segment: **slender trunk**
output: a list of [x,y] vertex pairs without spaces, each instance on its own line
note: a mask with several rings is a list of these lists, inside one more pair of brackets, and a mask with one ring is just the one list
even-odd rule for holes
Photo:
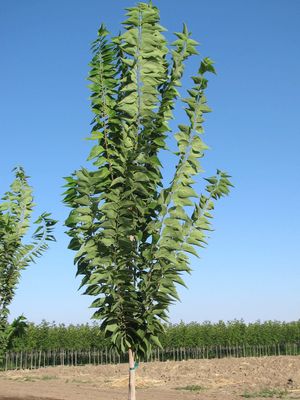
[[135,389],[135,367],[134,354],[131,349],[128,350],[129,360],[129,379],[128,396],[128,400],[136,400]]

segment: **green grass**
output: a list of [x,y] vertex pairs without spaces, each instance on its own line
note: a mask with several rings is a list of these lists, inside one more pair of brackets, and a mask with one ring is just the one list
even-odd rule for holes
[[25,382],[34,382],[37,380],[33,377],[29,376],[26,377],[18,379]]
[[57,379],[57,376],[53,375],[43,375],[38,379],[45,380],[50,380]]
[[251,392],[245,391],[241,396],[241,397],[248,398],[283,398],[288,394],[286,390],[279,389],[273,388],[266,388],[256,392]]
[[197,392],[205,390],[205,388],[201,386],[197,385],[188,385],[184,387],[177,387],[174,389],[178,390],[182,390],[193,391]]
[[44,381],[58,379],[58,377],[54,375],[41,375],[43,376],[35,375],[28,375],[28,376],[12,377],[8,377],[7,379],[15,381],[34,382],[36,382],[42,380]]
[[71,380],[71,383],[75,383],[82,384],[90,383],[90,381],[86,380],[84,380],[75,378]]

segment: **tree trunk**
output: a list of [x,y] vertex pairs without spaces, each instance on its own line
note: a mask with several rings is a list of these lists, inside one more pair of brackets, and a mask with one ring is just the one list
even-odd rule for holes
[[135,389],[135,367],[134,354],[131,349],[128,350],[129,360],[129,379],[128,396],[128,400],[136,400]]

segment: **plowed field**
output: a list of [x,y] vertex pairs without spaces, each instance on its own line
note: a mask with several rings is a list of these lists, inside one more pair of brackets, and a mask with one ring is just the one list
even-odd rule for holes
[[[182,400],[186,399],[211,400],[233,400],[246,398],[259,399],[268,398],[300,399],[300,356],[279,356],[260,358],[234,358],[203,360],[194,360],[178,362],[164,362],[142,363],[137,370],[137,400]],[[0,400],[55,400],[122,400],[127,399],[127,365],[110,365],[75,367],[50,367],[37,370],[9,371],[0,373]]]

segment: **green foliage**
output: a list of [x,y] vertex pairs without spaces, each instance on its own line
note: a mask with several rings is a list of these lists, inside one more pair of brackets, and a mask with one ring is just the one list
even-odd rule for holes
[[9,349],[13,347],[13,343],[16,338],[24,338],[26,334],[26,329],[27,331],[28,327],[27,319],[22,315],[18,317],[11,323],[13,324],[8,325],[6,331],[7,345],[7,349]]
[[166,149],[166,139],[170,130],[168,121],[173,118],[174,105],[180,96],[178,91],[184,71],[184,62],[193,55],[197,55],[197,44],[184,24],[182,32],[175,33],[177,39],[169,46],[163,34],[165,30],[159,23],[159,10],[151,4],[139,3],[134,7],[128,8],[123,32],[113,38],[102,24],[92,45],[93,57],[90,64],[91,104],[94,115],[90,139],[96,141],[87,160],[93,161],[94,169],[89,170],[82,168],[66,179],[65,203],[72,208],[66,223],[71,240],[69,248],[76,251],[75,261],[79,275],[83,275],[82,286],[86,287],[85,294],[97,296],[91,307],[97,308],[93,318],[101,319],[101,328],[120,353],[132,349],[139,357],[149,353],[152,345],[160,346],[159,336],[163,333],[169,305],[178,299],[176,284],[184,285],[181,275],[185,272],[190,272],[188,253],[198,255],[195,246],[203,247],[206,242],[207,233],[211,228],[210,219],[215,200],[229,193],[230,182],[227,174],[218,170],[216,176],[208,178],[204,194],[199,194],[195,185],[197,176],[202,172],[200,161],[207,147],[202,139],[204,114],[210,111],[206,102],[207,74],[215,72],[212,59],[206,58],[202,60],[184,99],[179,99],[185,105],[186,123],[178,125],[178,133],[174,134],[177,142],[177,163],[173,179],[167,188],[162,185],[162,167],[159,157],[161,149]]
[[205,390],[205,388],[199,385],[186,385],[188,386],[181,387],[177,387],[174,389],[179,390],[185,390],[193,392],[199,392]]
[[267,388],[254,392],[245,391],[241,396],[241,397],[248,398],[285,398],[286,395],[287,397],[288,392],[286,389],[272,388]]
[[[300,343],[300,320],[288,323],[276,321],[256,322],[247,324],[242,321],[234,320],[226,323],[222,321],[214,324],[208,322],[200,324],[195,322],[187,324],[182,323],[165,326],[165,333],[159,339],[164,348],[180,347],[184,348],[209,347],[220,346],[224,347],[229,346],[243,345],[256,346],[261,345],[270,346],[287,343]],[[22,336],[14,336],[9,349],[18,351],[25,350],[60,350],[58,349],[74,350],[103,349],[109,345],[109,340],[99,328],[99,324],[95,323],[92,325],[85,324],[77,325],[69,325],[50,323],[44,321],[38,325],[30,323]]]
[[104,348],[110,344],[108,340],[104,338],[104,334],[99,330],[99,326],[97,324],[91,325],[86,324],[76,325],[70,325],[50,323],[43,321],[39,324],[30,323],[26,331],[26,334],[21,337],[15,337],[12,342],[10,349],[18,351],[31,350],[39,349],[40,350],[57,350],[62,349],[71,350],[94,349]]
[[198,347],[248,345],[252,346],[257,345],[270,345],[285,343],[296,343],[300,341],[300,320],[292,322],[269,321],[261,322],[259,321],[247,324],[241,320],[235,320],[227,322],[221,321],[217,323],[205,322],[201,324],[194,322],[187,324],[181,323],[179,324],[169,325],[161,341],[164,347]]
[[30,226],[30,219],[34,206],[32,193],[32,189],[28,183],[28,179],[23,169],[20,167],[15,169],[15,179],[11,185],[10,190],[5,193],[0,204],[0,343],[1,355],[9,343],[12,333],[24,327],[24,321],[21,316],[13,326],[13,330],[7,328],[7,318],[9,314],[9,306],[14,296],[17,285],[19,281],[22,270],[26,269],[28,265],[42,255],[43,252],[47,250],[48,246],[47,242],[55,240],[52,231],[56,222],[50,218],[50,214],[44,213],[35,221],[36,228],[33,234],[31,243],[24,243],[24,238]]

